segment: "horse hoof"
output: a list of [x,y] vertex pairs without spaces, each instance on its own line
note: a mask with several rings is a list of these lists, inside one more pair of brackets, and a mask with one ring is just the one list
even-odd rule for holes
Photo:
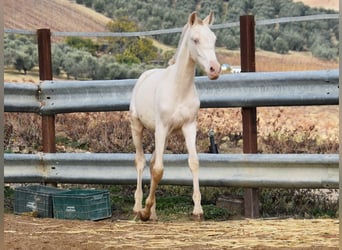
[[150,213],[146,213],[146,212],[142,210],[138,212],[138,215],[141,221],[148,221],[150,217]]
[[202,214],[192,214],[192,218],[195,222],[196,221],[200,222],[204,220],[204,215]]

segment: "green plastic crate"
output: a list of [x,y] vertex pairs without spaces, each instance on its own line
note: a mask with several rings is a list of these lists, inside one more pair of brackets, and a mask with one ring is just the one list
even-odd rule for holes
[[53,195],[53,207],[54,217],[60,219],[68,219],[91,220],[98,220],[110,217],[112,216],[111,210],[109,194],[108,190],[92,190],[77,189],[63,192]]
[[61,189],[40,185],[30,185],[32,186],[19,187],[15,189],[14,196],[14,213],[17,214],[29,213],[34,212],[36,216],[41,217],[46,217],[53,218],[53,206],[52,195],[61,192],[65,192],[65,189]]

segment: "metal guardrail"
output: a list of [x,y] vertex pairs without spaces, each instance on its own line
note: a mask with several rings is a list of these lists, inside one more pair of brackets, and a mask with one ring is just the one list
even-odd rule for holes
[[[195,81],[199,94],[202,108],[270,106],[314,105],[333,105],[338,104],[339,92],[338,86],[339,76],[338,70],[314,71],[271,73],[257,73],[222,75],[217,81],[211,81],[204,77],[196,77]],[[338,170],[338,155],[293,154],[289,155],[277,154],[200,154],[200,185],[254,187],[337,188],[339,175]],[[21,83],[5,83],[5,97],[4,102],[5,112],[31,112],[43,114],[52,114],[72,112],[111,111],[128,110],[132,89],[136,79],[115,81],[76,81],[68,82],[44,81],[39,84]],[[23,155],[19,154],[5,154],[5,161],[4,174],[5,182],[40,182],[133,184],[136,180],[133,154],[50,154]],[[187,155],[165,155],[165,172],[162,183],[169,184],[192,185],[192,176],[187,167]],[[148,180],[149,176],[145,170],[144,181]]]
[[73,112],[84,112],[107,111],[119,111],[128,110],[131,96],[132,90],[137,80],[135,79],[130,79],[126,80],[118,80],[96,81],[59,82],[49,81],[43,82],[41,86],[42,91],[41,100],[45,101],[41,109],[41,114],[51,114]]
[[319,105],[338,104],[339,92],[338,86],[339,82],[339,74],[338,70],[329,70],[327,71],[276,72],[258,73],[253,73],[224,75],[215,81],[210,81],[205,78],[200,78],[196,81],[201,103],[201,107],[207,108],[222,107],[251,107],[272,106]]
[[[211,81],[206,77],[196,77],[195,81],[201,103],[201,108],[239,107],[313,105],[338,105],[339,91],[338,87],[339,77],[338,70],[319,71],[285,72],[235,74],[223,75],[215,81]],[[5,112],[36,112],[44,115],[73,112],[116,111],[128,110],[131,95],[136,79],[126,80],[88,81],[44,81],[38,86],[34,84],[17,84],[5,83],[5,96],[4,100]]]
[[[199,154],[200,166],[200,185],[208,186],[268,187],[313,188],[338,188],[339,182],[339,156],[335,154],[260,154]],[[136,171],[134,165],[134,154],[56,153],[58,154],[5,154],[4,179],[6,183],[15,182],[41,182],[113,184],[136,184]],[[164,154],[165,167],[164,174],[161,184],[186,185],[192,185],[192,176],[187,164],[187,155],[183,154]],[[145,169],[143,177],[144,183],[149,181],[149,171]],[[150,160],[151,155],[146,155],[147,161]]]
[[37,84],[29,83],[4,83],[4,102],[5,108],[3,109],[7,112],[29,112],[38,113],[40,109],[40,103],[38,98],[39,92],[39,87]]

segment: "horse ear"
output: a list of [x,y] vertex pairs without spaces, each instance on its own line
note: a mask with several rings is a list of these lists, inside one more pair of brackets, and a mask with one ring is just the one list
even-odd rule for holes
[[188,22],[190,25],[190,26],[194,25],[197,21],[197,13],[196,12],[192,12],[189,17]]
[[214,22],[214,12],[210,11],[209,15],[203,20],[203,24],[204,23],[208,25],[212,25]]

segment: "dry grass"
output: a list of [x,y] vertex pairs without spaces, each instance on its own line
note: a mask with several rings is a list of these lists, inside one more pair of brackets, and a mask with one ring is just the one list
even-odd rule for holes
[[[259,151],[265,153],[338,153],[338,125],[338,106],[315,106],[313,107],[280,107],[258,108],[258,135]],[[59,114],[56,118],[57,151],[62,152],[86,151],[95,152],[134,152],[130,129],[129,116],[128,112],[96,112],[88,113]],[[241,112],[240,108],[227,108],[225,109],[201,109],[198,118],[198,127],[197,144],[199,152],[208,152],[210,144],[208,134],[211,128],[215,131],[215,139],[221,153],[242,153],[242,133]],[[41,149],[40,119],[39,115],[26,114],[5,113],[5,149],[10,152],[35,152]],[[170,138],[167,150],[174,153],[186,153],[183,136],[178,134]],[[151,153],[154,148],[154,142],[153,133],[146,131],[144,138],[144,145],[146,153]]]
[[[291,51],[290,53],[284,55],[260,50],[256,50],[256,72],[266,72],[289,71],[295,71],[318,70],[322,70],[337,69],[339,66],[338,62],[334,61],[327,61],[323,60],[313,57],[310,52],[295,52]],[[231,65],[240,65],[240,51],[229,51],[221,48],[217,49],[218,56],[218,60],[222,63],[227,63]]]
[[35,83],[39,83],[39,73],[37,68],[33,68],[27,75],[23,74],[23,72],[19,72],[16,70],[12,68],[5,68],[4,71],[5,71],[4,76],[4,82],[24,83],[29,83],[27,82]]
[[339,235],[338,221],[329,219],[305,220],[241,220],[225,222],[204,222],[200,223],[190,222],[172,222],[144,223],[132,221],[103,221],[97,222],[57,220],[53,219],[40,219],[29,217],[5,215],[4,221],[5,249],[37,249],[37,245],[44,249],[160,249],[338,249]]
[[302,2],[306,5],[310,6],[311,7],[315,7],[328,9],[332,9],[338,11],[339,9],[339,1],[335,0],[327,0],[323,1],[319,0],[294,0],[294,2]]

